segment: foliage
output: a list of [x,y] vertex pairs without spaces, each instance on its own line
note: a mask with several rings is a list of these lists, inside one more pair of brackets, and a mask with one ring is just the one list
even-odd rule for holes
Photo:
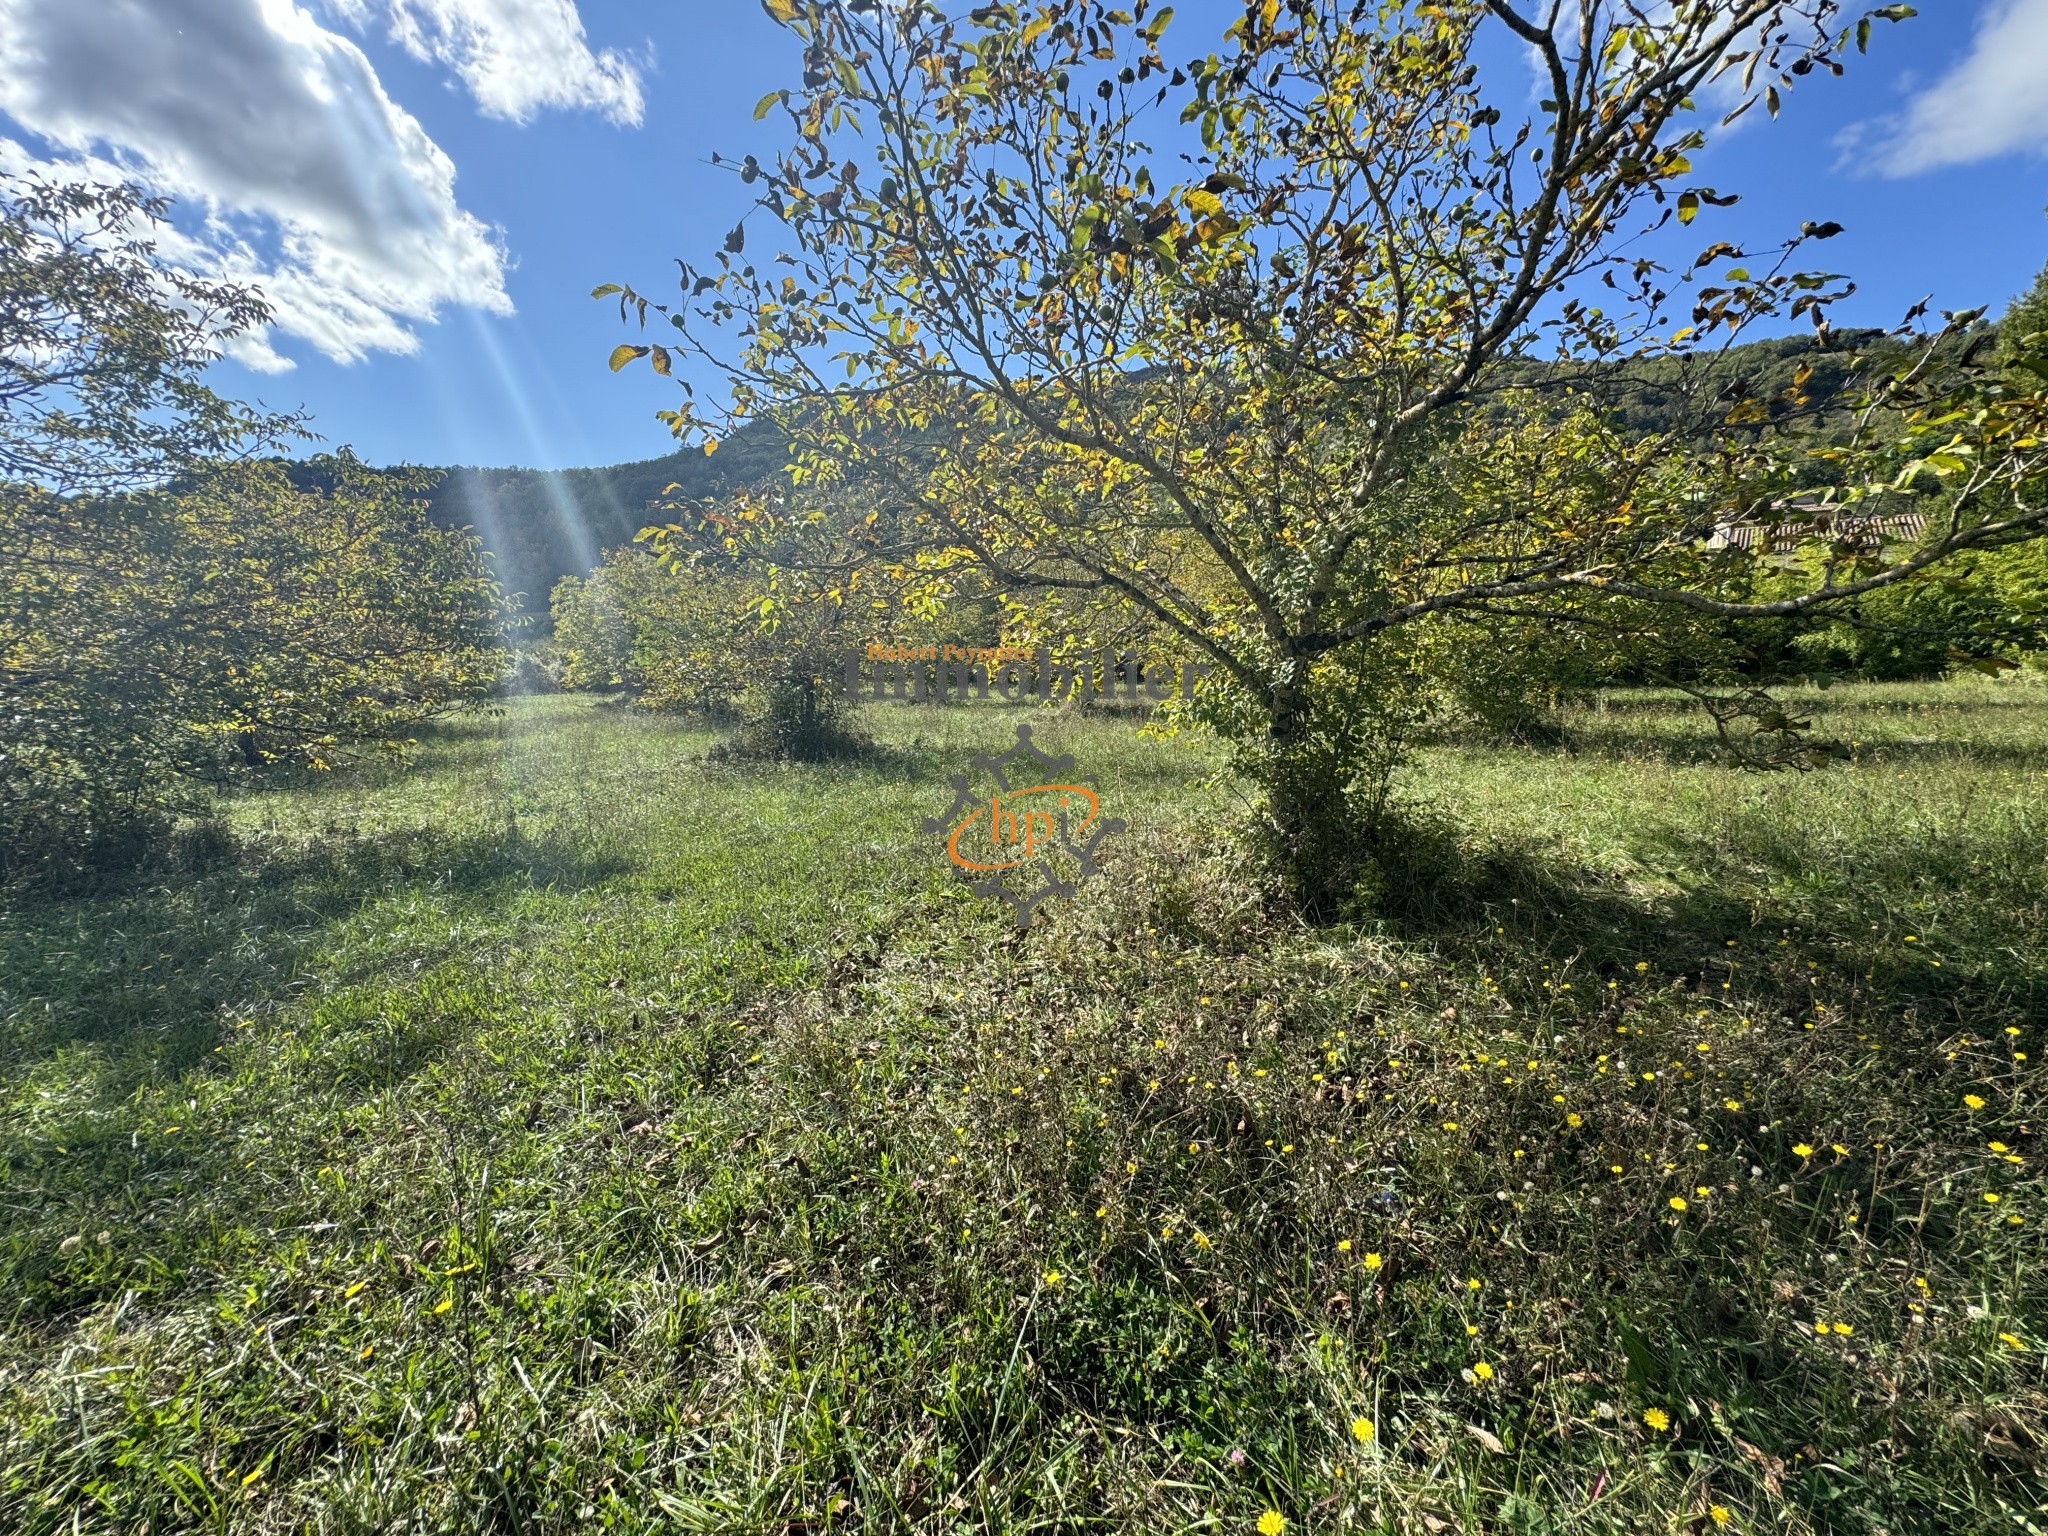
[[150,233],[167,218],[168,204],[132,185],[58,184],[0,174],[0,478],[61,495],[145,485],[224,453],[277,442],[298,429],[298,419],[265,414],[218,396],[201,379],[228,339],[263,324],[270,312],[258,293],[242,285],[201,283],[160,257]]
[[2037,360],[2048,349],[2048,298],[2048,265],[2043,265],[2027,292],[2014,298],[1999,322],[1998,353],[2001,361],[2019,374],[2021,383],[2040,377],[2040,368],[2029,365],[2029,359]]
[[2048,1268],[2042,1183],[2048,695],[1984,681],[1836,689],[1796,701],[1857,753],[1840,774],[1758,780],[1712,765],[1710,732],[1668,695],[1613,698],[1569,717],[1577,754],[1427,746],[1411,764],[1449,839],[1394,921],[1310,931],[1273,919],[1213,855],[1230,799],[1201,738],[1151,743],[1111,720],[1043,720],[1048,749],[1074,752],[1133,830],[1109,864],[1020,944],[1004,913],[953,882],[915,819],[950,803],[948,776],[1009,739],[1009,721],[973,711],[877,710],[887,762],[706,771],[695,725],[558,696],[430,727],[415,772],[366,763],[228,803],[235,857],[196,880],[137,880],[70,903],[12,900],[0,929],[0,1524],[22,1536],[305,1530],[483,1532],[940,1530],[1249,1533],[1267,1508],[1316,1533],[1781,1531],[1991,1536],[2039,1523],[2048,1415]]
[[0,569],[0,710],[13,724],[0,766],[0,841],[8,867],[71,862],[105,838],[122,848],[191,798],[191,783],[282,761],[320,769],[357,742],[390,742],[434,712],[487,696],[500,666],[496,597],[473,536],[433,527],[416,500],[422,482],[367,469],[346,454],[315,461],[332,489],[298,490],[282,463],[225,464],[186,476],[176,487],[66,500],[16,489],[0,498],[0,540],[10,557]]
[[[1216,52],[1175,67],[1160,52],[1171,14],[1066,0],[1036,8],[845,7],[793,2],[773,9],[805,46],[803,87],[763,100],[791,125],[788,150],[734,167],[794,244],[772,263],[748,256],[745,221],[670,307],[615,284],[622,315],[666,314],[674,334],[615,349],[667,371],[674,346],[712,358],[733,380],[730,418],[766,417],[793,441],[792,515],[807,515],[807,498],[858,482],[899,535],[872,555],[912,580],[948,581],[964,561],[1008,592],[1111,594],[1217,665],[1245,755],[1267,789],[1269,827],[1306,907],[1323,911],[1338,894],[1311,866],[1344,867],[1313,845],[1368,819],[1372,792],[1326,751],[1344,735],[1317,683],[1379,668],[1350,658],[1448,614],[1507,616],[1531,626],[1635,622],[1654,605],[1760,618],[1848,601],[1958,550],[2038,533],[2048,514],[2030,495],[2048,451],[2026,428],[2040,401],[1986,421],[1969,416],[1987,364],[1938,346],[1975,319],[1962,314],[1887,375],[1884,401],[1827,469],[1848,503],[1918,486],[1901,461],[1923,451],[1935,477],[1976,463],[1942,533],[1891,566],[1843,569],[1772,607],[1751,602],[1755,561],[1703,547],[1708,533],[1811,479],[1813,462],[1706,368],[1673,369],[1664,361],[1779,315],[1825,322],[1842,280],[1791,264],[1837,226],[1812,225],[1774,251],[1711,244],[1681,273],[1642,255],[1635,235],[1730,199],[1695,180],[1691,158],[1707,141],[1693,98],[1724,75],[1772,109],[1796,77],[1839,70],[1889,5],[1836,35],[1821,0],[1682,4],[1645,14],[1588,0],[1530,15],[1506,0],[1352,7],[1301,0],[1248,5]],[[1573,435],[1569,465],[1501,439],[1500,422],[1547,422],[1573,370],[1607,384],[1639,358],[1680,427],[1648,441],[1590,429]],[[1534,473],[1572,479],[1566,507],[1505,493]],[[719,425],[687,403],[666,417],[686,437]],[[1550,82],[1545,101],[1526,112],[1525,53]],[[778,539],[776,508],[754,497],[743,513]],[[1925,425],[1908,450],[1886,428],[1911,412]],[[836,574],[867,545],[803,567]],[[1692,324],[1670,331],[1681,289],[1692,296]]]
[[497,599],[471,535],[432,527],[418,507],[424,478],[372,473],[344,452],[303,467],[323,489],[302,488],[286,466],[242,457],[292,435],[299,423],[221,399],[201,379],[224,345],[268,316],[254,291],[194,281],[161,256],[150,237],[168,209],[133,186],[59,185],[12,179],[0,186],[0,715],[9,725],[0,754],[0,875],[133,858],[191,796],[190,781],[283,760],[321,767],[349,742],[389,740],[429,714],[487,692],[496,670]]
[[627,689],[642,708],[743,724],[741,739],[726,750],[775,758],[814,760],[849,754],[858,742],[841,724],[841,655],[868,637],[844,604],[827,600],[778,605],[774,584],[756,572],[723,567],[708,554],[701,560],[660,558],[642,544],[612,550],[588,579],[564,578],[551,597],[555,632],[550,647],[558,681],[567,689]]

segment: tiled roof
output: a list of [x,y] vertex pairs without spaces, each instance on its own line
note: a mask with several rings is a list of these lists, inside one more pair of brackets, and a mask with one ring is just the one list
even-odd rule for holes
[[1750,552],[1764,547],[1769,553],[1789,552],[1810,539],[1825,539],[1857,549],[1876,550],[1885,544],[1918,541],[1926,532],[1927,518],[1921,511],[1875,514],[1830,505],[1815,497],[1793,497],[1773,504],[1769,518],[1746,518],[1718,524],[1706,541],[1708,548],[1736,547]]

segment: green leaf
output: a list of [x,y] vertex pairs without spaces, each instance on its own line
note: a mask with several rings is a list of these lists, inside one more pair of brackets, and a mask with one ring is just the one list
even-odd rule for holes
[[622,291],[621,285],[614,283],[607,283],[598,286],[592,290],[591,295],[593,299],[602,298]]
[[1697,215],[1700,205],[1700,200],[1696,192],[1688,191],[1681,194],[1677,201],[1677,216],[1681,224],[1689,224]]
[[646,346],[637,346],[629,344],[621,344],[614,349],[609,358],[609,369],[616,373],[630,362],[649,353],[650,348]]
[[758,121],[764,118],[777,104],[785,99],[787,92],[780,90],[768,92],[757,104],[753,113],[753,120]]

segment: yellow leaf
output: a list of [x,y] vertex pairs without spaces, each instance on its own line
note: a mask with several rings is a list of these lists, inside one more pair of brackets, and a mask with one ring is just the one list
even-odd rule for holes
[[1281,6],[1280,0],[1264,0],[1262,11],[1262,22],[1264,27],[1269,30],[1276,25]]
[[1696,193],[1688,191],[1680,195],[1677,201],[1677,215],[1681,224],[1689,224],[1697,214],[1700,206],[1700,200]]
[[717,439],[707,439],[704,446],[704,452],[707,457],[715,453],[719,445]]
[[649,352],[649,347],[620,344],[611,353],[609,359],[609,367],[611,371],[619,371],[629,362]]
[[1214,194],[1197,188],[1185,194],[1184,201],[1191,211],[1199,215],[1210,218],[1219,218],[1223,210],[1221,200]]
[[797,7],[793,0],[762,0],[763,6],[772,19],[781,24],[786,24],[796,19]]
[[1027,46],[1051,28],[1052,23],[1049,15],[1042,14],[1026,26],[1021,35],[1020,42]]

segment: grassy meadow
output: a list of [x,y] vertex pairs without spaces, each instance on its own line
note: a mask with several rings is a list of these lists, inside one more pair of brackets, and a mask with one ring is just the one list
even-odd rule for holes
[[1241,795],[1200,739],[1148,739],[1119,719],[1032,714],[1042,743],[1074,752],[1131,830],[1109,844],[1105,872],[1026,935],[956,882],[917,819],[943,811],[971,754],[1005,745],[1021,710],[878,708],[872,759],[822,768],[706,762],[712,734],[576,696],[527,700],[435,728],[410,761],[365,764],[229,801],[225,836],[187,838],[184,868],[74,894],[0,899],[0,1532],[66,1532],[1517,1532],[2038,1533],[2048,1529],[2048,1208],[2041,1179],[2048,1002],[2048,687],[1979,682],[1839,688],[1797,702],[1852,758],[1813,775],[1745,776],[1707,761],[1708,723],[1653,695],[1616,695],[1573,717],[1562,749],[1439,743],[1409,775],[1410,861],[1350,924],[1311,930],[1276,920],[1233,851]]

